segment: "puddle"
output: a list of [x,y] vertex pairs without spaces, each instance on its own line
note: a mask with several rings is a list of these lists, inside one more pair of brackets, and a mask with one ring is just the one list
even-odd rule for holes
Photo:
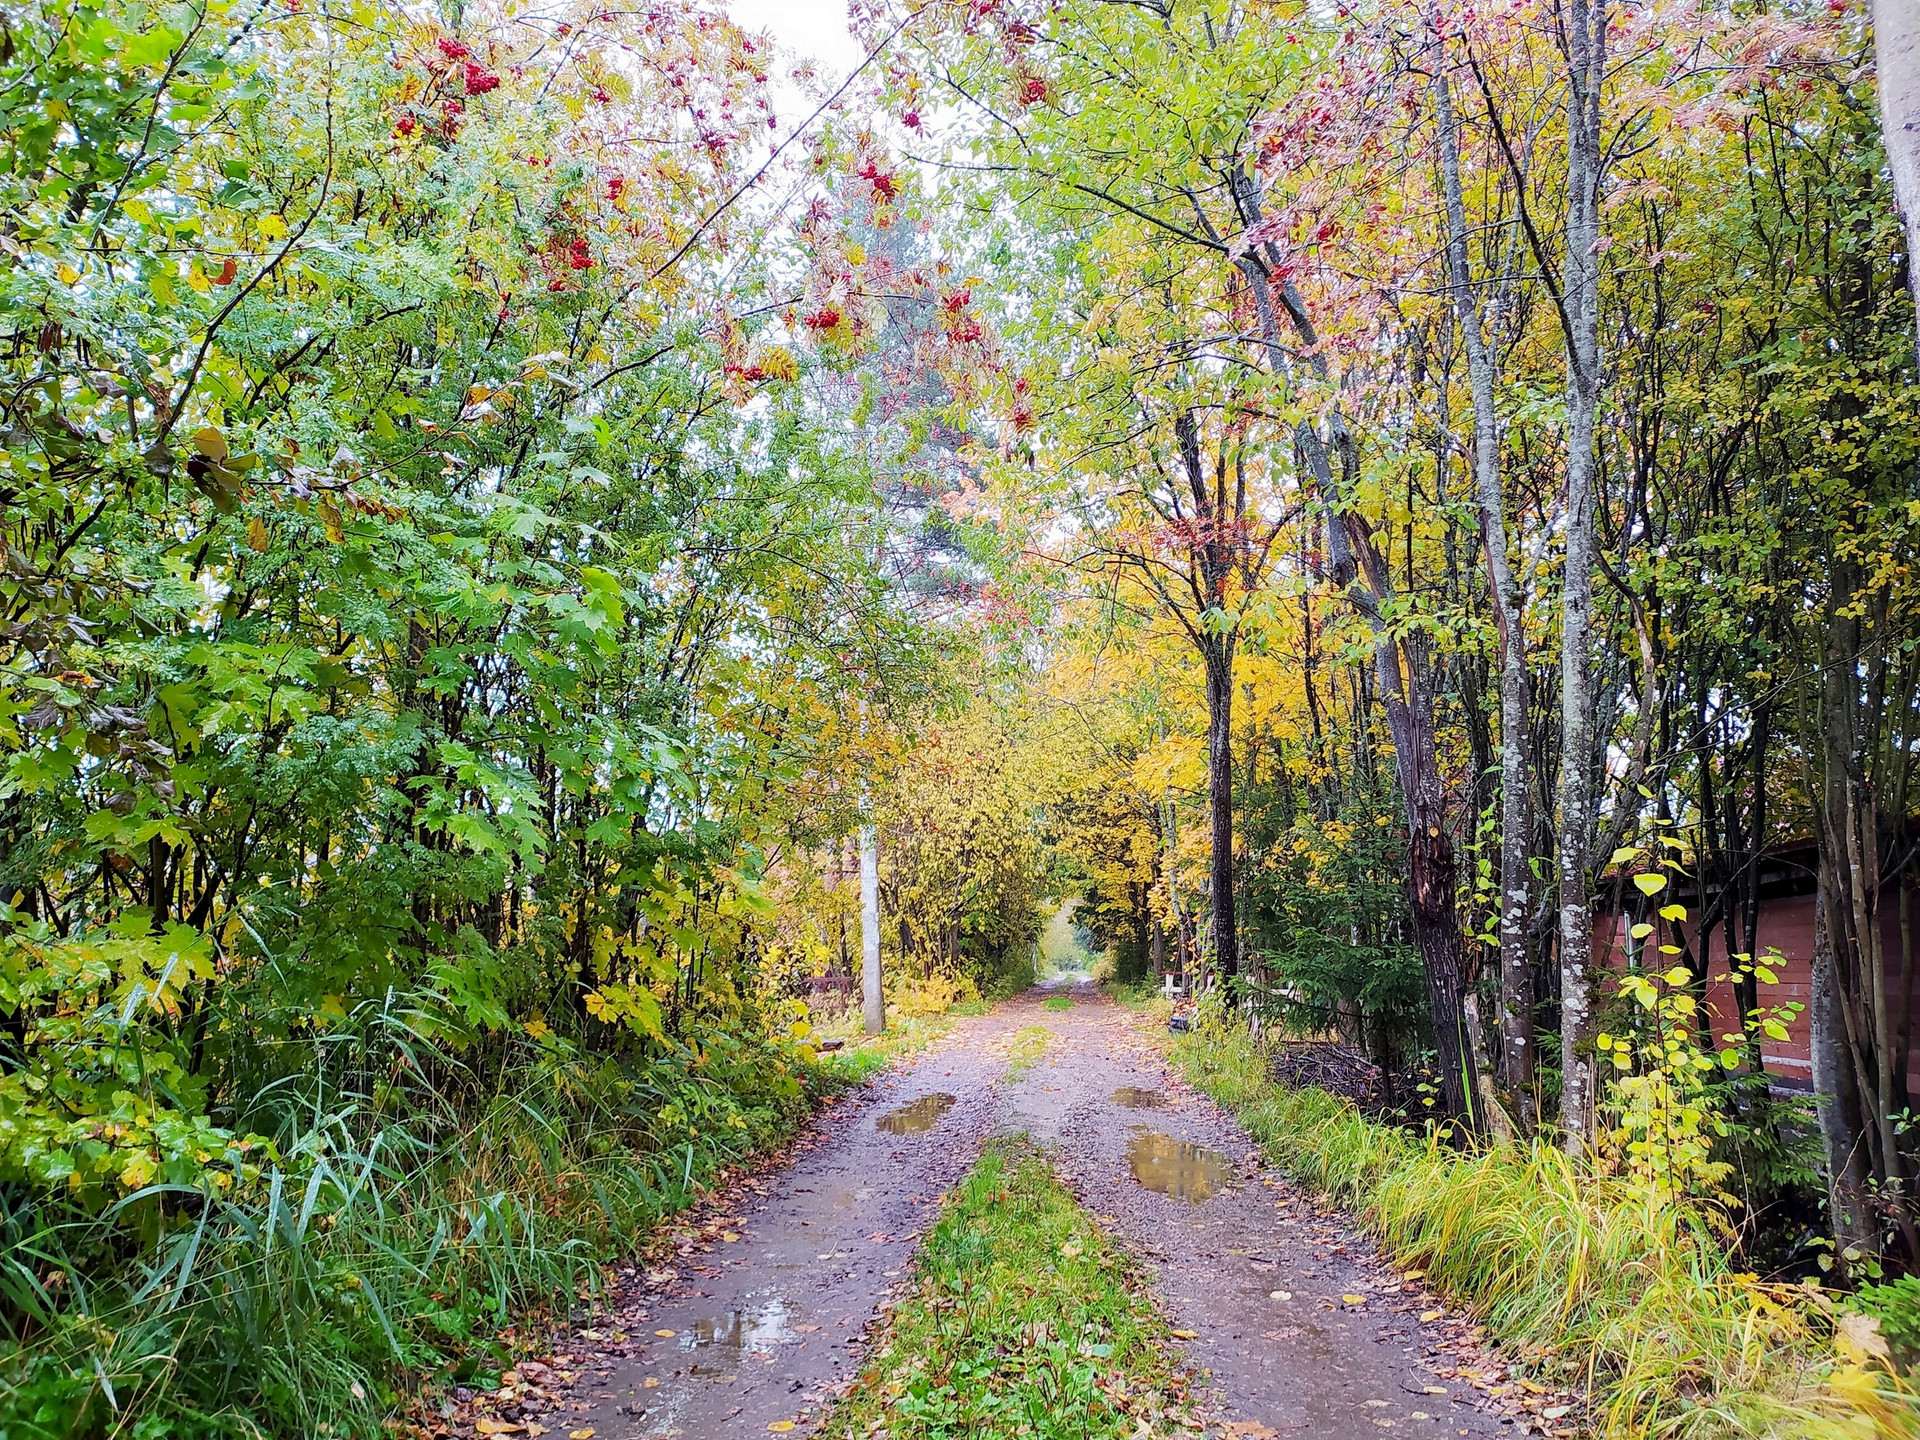
[[1134,1178],[1146,1188],[1193,1202],[1205,1200],[1225,1186],[1232,1172],[1231,1162],[1223,1155],[1200,1146],[1177,1140],[1161,1132],[1140,1129],[1129,1146],[1128,1159]]
[[1165,1108],[1169,1102],[1167,1095],[1163,1091],[1133,1087],[1123,1087],[1114,1091],[1110,1098],[1112,1103],[1127,1108]]
[[924,1096],[876,1119],[874,1128],[891,1133],[919,1133],[932,1129],[943,1115],[956,1103],[956,1097],[950,1094],[938,1093]]
[[680,1349],[691,1351],[715,1346],[735,1351],[760,1350],[791,1342],[798,1338],[793,1323],[799,1314],[785,1297],[776,1297],[755,1308],[731,1310],[720,1315],[699,1319],[679,1334],[678,1341]]

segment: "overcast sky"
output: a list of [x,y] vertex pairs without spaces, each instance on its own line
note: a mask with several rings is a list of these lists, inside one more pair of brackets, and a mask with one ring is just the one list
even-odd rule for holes
[[812,58],[823,73],[830,71],[840,79],[865,56],[848,31],[846,0],[728,0],[727,10],[737,22],[750,31],[770,31],[778,44],[792,56]]

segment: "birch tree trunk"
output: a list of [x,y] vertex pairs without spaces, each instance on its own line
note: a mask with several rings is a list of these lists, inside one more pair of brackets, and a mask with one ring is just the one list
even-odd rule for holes
[[1433,82],[1448,227],[1448,263],[1453,302],[1467,357],[1474,428],[1472,463],[1500,653],[1500,802],[1501,824],[1499,927],[1501,988],[1499,1077],[1518,1106],[1523,1127],[1532,1128],[1536,1049],[1532,968],[1528,948],[1530,872],[1528,839],[1531,827],[1530,780],[1526,744],[1528,697],[1527,646],[1521,622],[1522,597],[1509,557],[1495,392],[1495,363],[1486,340],[1481,307],[1473,287],[1459,155],[1459,135],[1449,83],[1445,36],[1435,31],[1439,49]]
[[1206,697],[1208,709],[1208,742],[1211,920],[1216,967],[1230,1003],[1237,1003],[1238,945],[1234,884],[1232,801],[1232,754],[1233,642],[1229,636],[1220,638],[1217,648],[1206,655]]
[[1872,0],[1877,86],[1883,136],[1897,207],[1904,227],[1907,278],[1920,322],[1920,214],[1920,5],[1913,0]]
[[885,1025],[880,922],[876,829],[871,824],[860,827],[859,847],[864,1017],[865,1034],[874,1035],[882,1033]]
[[1568,183],[1563,304],[1566,320],[1568,442],[1562,618],[1561,695],[1563,749],[1559,793],[1560,960],[1562,997],[1562,1064],[1561,1125],[1568,1154],[1585,1155],[1595,1138],[1598,1091],[1596,973],[1588,892],[1593,806],[1591,631],[1597,412],[1600,394],[1598,193],[1601,179],[1601,93],[1606,71],[1607,0],[1570,0],[1563,12],[1568,61]]

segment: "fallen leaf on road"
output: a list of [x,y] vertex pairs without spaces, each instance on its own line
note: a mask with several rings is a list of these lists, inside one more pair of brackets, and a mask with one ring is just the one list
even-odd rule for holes
[[796,1422],[788,1419],[769,1423],[767,1427],[768,1431],[774,1433],[783,1433],[791,1431],[796,1428]]
[[569,1440],[592,1440],[596,1432],[592,1427],[586,1427],[569,1432]]
[[657,1377],[648,1376],[643,1381],[643,1388],[657,1388],[661,1383]]
[[1445,1387],[1428,1385],[1423,1387],[1423,1393],[1433,1395],[1447,1395],[1450,1393]]
[[1242,1437],[1242,1440],[1277,1440],[1279,1432],[1272,1427],[1256,1422],[1229,1422],[1224,1428],[1223,1434],[1230,1437]]
[[487,1416],[475,1421],[475,1431],[481,1435],[501,1435],[517,1433],[523,1428],[517,1423],[498,1421]]
[[810,1333],[819,1330],[821,1326],[810,1324],[802,1324],[791,1327],[797,1332],[802,1333]]
[[1343,1294],[1341,1298],[1343,1303],[1350,1305],[1359,1305],[1365,1303],[1366,1297],[1360,1295],[1350,1294]]
[[1439,1309],[1433,1309],[1421,1313],[1420,1320],[1424,1323],[1433,1321],[1443,1317],[1444,1312]]
[[722,1240],[728,1243],[733,1243],[742,1239],[741,1233],[733,1232],[724,1232],[721,1236]]
[[1193,1340],[1198,1338],[1197,1332],[1185,1329],[1174,1329],[1168,1333],[1174,1338],[1184,1340]]
[[662,1328],[655,1331],[654,1336],[661,1338],[674,1338],[676,1334],[675,1330]]

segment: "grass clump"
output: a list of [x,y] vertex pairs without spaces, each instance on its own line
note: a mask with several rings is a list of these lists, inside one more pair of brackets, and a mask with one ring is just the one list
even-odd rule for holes
[[1074,1008],[1074,1000],[1068,996],[1054,996],[1046,999],[1043,1003],[1042,1008],[1047,1011],[1059,1013],[1069,1011]]
[[850,1393],[836,1406],[820,1432],[828,1437],[863,1437],[884,1427],[891,1440],[931,1440],[951,1436],[1030,1436],[1037,1440],[1093,1440],[1166,1434],[1186,1411],[1185,1378],[1168,1362],[1168,1333],[1132,1266],[1060,1183],[1044,1155],[1022,1138],[994,1141],[949,1200],[916,1261],[914,1296],[895,1311],[891,1329]]
[[1017,1082],[1034,1066],[1046,1051],[1049,1040],[1049,1033],[1045,1026],[1026,1026],[1015,1032],[1009,1044],[1008,1052],[1009,1062],[1007,1078],[1010,1082]]
[[1913,1398],[1891,1375],[1834,1358],[1829,1301],[1805,1288],[1766,1283],[1735,1269],[1701,1212],[1625,1180],[1587,1173],[1546,1141],[1466,1153],[1366,1120],[1348,1102],[1319,1090],[1289,1090],[1272,1083],[1264,1046],[1244,1032],[1211,1030],[1178,1038],[1172,1057],[1191,1083],[1232,1110],[1275,1161],[1359,1215],[1402,1262],[1424,1267],[1431,1284],[1465,1302],[1532,1367],[1587,1390],[1602,1434],[1625,1436],[1797,1435],[1816,1436],[1912,1435],[1920,1426]]

